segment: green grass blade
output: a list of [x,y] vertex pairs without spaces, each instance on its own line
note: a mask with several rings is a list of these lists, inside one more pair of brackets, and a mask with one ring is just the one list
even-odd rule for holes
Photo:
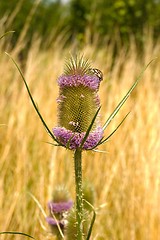
[[35,238],[28,234],[20,232],[8,231],[4,231],[6,232],[0,232],[0,234],[6,234],[19,235],[25,236],[30,238],[35,239]]
[[104,143],[115,133],[125,120],[129,114],[131,112],[127,113],[126,115],[116,128],[115,128],[113,132],[112,130],[112,133],[106,138],[99,142],[100,143],[96,145],[98,146]]
[[55,141],[59,144],[59,143],[53,134],[48,127],[42,116],[39,111],[37,106],[33,98],[29,88],[26,81],[24,76],[21,70],[18,65],[15,61],[10,55],[11,54],[6,53],[12,61],[16,67],[20,74],[27,90],[29,97],[39,117],[45,128],[49,134],[53,139]]
[[135,88],[141,79],[143,74],[148,67],[155,59],[152,59],[144,68],[141,72],[139,76],[138,76],[136,80],[127,93],[117,106],[113,112],[106,121],[103,127],[103,130],[107,129],[106,128],[110,123],[115,116],[119,111],[123,105],[129,97],[132,92]]
[[7,35],[11,33],[14,33],[16,31],[7,31],[9,32],[5,32],[1,37],[0,35],[0,40]]
[[99,107],[94,116],[92,120],[90,125],[89,126],[83,139],[81,143],[80,148],[82,148],[84,143],[85,143],[86,140],[89,134],[94,123],[99,112],[101,107]]
[[92,220],[90,226],[89,231],[88,229],[88,233],[86,239],[87,240],[89,240],[90,239],[93,227],[96,217],[96,213],[94,208],[92,204],[86,200],[84,198],[83,201],[84,201],[92,208],[93,214]]
[[91,204],[87,201],[84,199],[85,202],[92,208],[93,214],[92,220],[90,226],[89,231],[88,229],[88,233],[86,239],[87,240],[89,240],[90,239],[93,227],[96,217],[96,213],[94,207],[91,205],[93,204]]
[[93,216],[90,227],[88,233],[86,240],[89,240],[90,239],[93,227],[96,217],[96,214],[94,210],[93,212]]

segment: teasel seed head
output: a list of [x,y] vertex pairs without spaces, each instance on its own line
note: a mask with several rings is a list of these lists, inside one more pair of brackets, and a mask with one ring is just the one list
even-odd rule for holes
[[[84,60],[82,56],[78,58],[77,55],[75,58],[71,57],[65,66],[64,74],[58,78],[59,92],[59,97],[57,98],[58,108],[58,127],[53,128],[53,132],[55,136],[60,143],[67,148],[74,150],[80,147],[84,137],[97,111],[100,106],[100,100],[98,94],[99,87],[101,79],[95,74],[90,70],[92,69],[88,60]],[[94,148],[97,144],[103,137],[103,131],[100,125],[99,121],[99,117],[97,117],[93,124],[88,136],[81,149],[86,149],[86,150]]]

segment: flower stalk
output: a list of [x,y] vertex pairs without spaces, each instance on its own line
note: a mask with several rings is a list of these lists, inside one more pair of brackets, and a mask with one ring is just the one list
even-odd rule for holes
[[83,200],[82,183],[82,150],[78,148],[78,149],[75,150],[74,155],[74,162],[75,178],[76,196],[76,214],[77,224],[76,222],[77,230],[77,235],[76,239],[78,240],[82,240],[83,236]]

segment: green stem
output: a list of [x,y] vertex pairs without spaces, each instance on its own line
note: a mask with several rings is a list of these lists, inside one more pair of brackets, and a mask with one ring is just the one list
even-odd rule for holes
[[83,234],[83,200],[82,183],[82,151],[81,149],[77,149],[75,150],[74,159],[75,175],[76,193],[76,211],[77,229],[77,240],[82,240]]

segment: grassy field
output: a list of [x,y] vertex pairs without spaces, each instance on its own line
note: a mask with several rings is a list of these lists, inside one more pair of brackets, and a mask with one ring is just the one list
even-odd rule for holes
[[[156,59],[145,72],[141,81],[122,109],[106,130],[106,136],[113,130],[127,113],[131,111],[125,122],[106,144],[100,147],[103,153],[91,152],[83,152],[83,177],[93,184],[96,194],[95,206],[98,210],[92,239],[98,240],[160,240],[160,123],[159,119],[160,101],[160,62]],[[29,193],[33,194],[39,202],[44,210],[48,215],[47,203],[50,199],[53,189],[58,185],[64,184],[71,193],[73,200],[75,192],[74,186],[73,153],[62,148],[53,147],[45,142],[50,140],[32,106],[20,76],[14,65],[4,52],[6,49],[16,60],[21,47],[20,43],[11,51],[8,44],[3,47],[4,41],[9,42],[9,36],[0,42],[0,156],[0,231],[16,231],[28,233],[40,240],[54,239],[46,222],[42,212]],[[122,48],[113,66],[111,65],[113,56],[112,45],[107,45],[98,51],[95,45],[87,44],[81,52],[92,61],[93,66],[102,70],[104,74],[104,79],[100,87],[100,96],[102,105],[101,114],[102,125],[130,87],[142,69],[150,60],[159,55],[160,51],[160,43],[154,45],[150,37],[140,60],[133,42],[128,53]],[[56,99],[58,95],[57,77],[62,73],[65,59],[68,53],[74,49],[61,50],[61,46],[58,41],[47,51],[42,51],[39,46],[39,40],[34,40],[28,55],[24,62],[25,66],[23,71],[35,100],[50,129],[57,125],[57,106]],[[1,235],[0,239],[5,240],[26,238],[21,236]]]

